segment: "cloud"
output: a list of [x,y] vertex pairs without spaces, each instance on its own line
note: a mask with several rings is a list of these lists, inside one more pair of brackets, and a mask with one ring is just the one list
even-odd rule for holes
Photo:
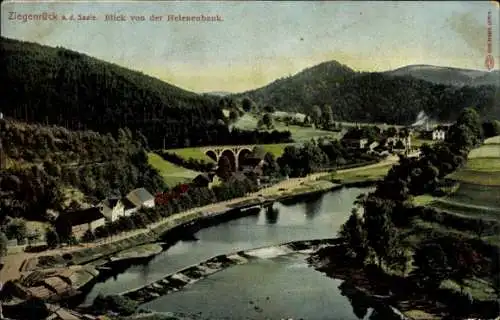
[[471,49],[478,53],[484,54],[486,46],[487,40],[487,36],[486,17],[485,15],[484,22],[480,22],[473,17],[472,13],[466,13],[462,14],[455,14],[451,17],[447,19],[447,23],[467,44]]

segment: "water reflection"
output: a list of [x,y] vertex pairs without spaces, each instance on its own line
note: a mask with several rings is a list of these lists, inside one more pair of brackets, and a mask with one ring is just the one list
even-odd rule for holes
[[[365,319],[366,316],[370,308],[370,305],[367,298],[364,294],[360,292],[353,286],[347,281],[344,281],[339,287],[341,294],[347,298],[351,304],[354,314],[360,319]],[[369,319],[373,320],[375,319],[371,319],[371,314]]]
[[270,206],[266,208],[265,217],[266,215],[266,220],[267,224],[276,224],[278,220],[279,216],[279,208],[272,206]]
[[305,213],[306,219],[311,220],[319,213],[321,212],[323,201],[323,195],[321,194],[322,195],[312,197],[308,199],[305,203]]

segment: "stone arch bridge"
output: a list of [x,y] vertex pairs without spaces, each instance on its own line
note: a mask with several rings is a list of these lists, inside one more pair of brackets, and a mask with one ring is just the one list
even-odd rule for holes
[[229,160],[231,164],[232,171],[237,171],[240,167],[239,165],[242,159],[252,153],[256,145],[236,145],[232,146],[224,146],[202,147],[201,149],[207,156],[214,160],[218,164],[222,156],[226,156]]

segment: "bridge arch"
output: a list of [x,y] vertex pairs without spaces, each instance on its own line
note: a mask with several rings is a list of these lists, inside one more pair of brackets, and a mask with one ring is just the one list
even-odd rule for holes
[[252,154],[252,150],[251,150],[248,148],[243,148],[238,152],[237,157],[238,169],[242,167],[241,166],[245,159],[246,158]]
[[216,162],[218,162],[218,156],[216,152],[212,150],[207,150],[205,153],[207,156]]
[[250,154],[255,146],[251,145],[245,145],[241,146],[234,146],[206,147],[202,149],[207,156],[212,159],[219,165],[220,160],[223,155],[227,157],[230,161],[233,172],[239,170],[240,166],[240,161]]
[[224,149],[221,153],[219,158],[218,160],[218,164],[220,164],[220,160],[224,157],[228,158],[229,162],[231,166],[231,171],[236,171],[237,169],[237,160],[236,156],[232,150],[228,149]]

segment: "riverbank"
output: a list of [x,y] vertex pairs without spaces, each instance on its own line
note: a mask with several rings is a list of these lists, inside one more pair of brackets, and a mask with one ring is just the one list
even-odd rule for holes
[[[268,246],[230,253],[216,256],[193,265],[183,268],[147,285],[121,293],[121,296],[134,305],[140,305],[156,299],[167,294],[181,290],[185,287],[216,273],[231,267],[245,264],[260,260],[274,259],[279,257],[283,257],[295,254],[304,255],[304,259],[310,254],[321,248],[328,246],[337,246],[342,244],[342,240],[335,238],[326,238],[328,239],[305,240],[295,241],[283,243],[278,245]],[[384,319],[404,319],[398,311],[373,297],[364,297],[364,300],[369,302],[369,306],[377,310],[378,315],[384,315]],[[353,288],[347,284],[341,284],[342,294],[351,299],[353,295]],[[92,311],[91,306],[87,306],[79,309],[80,312],[84,313]]]
[[326,246],[319,249],[309,257],[309,263],[317,270],[332,278],[345,280],[353,288],[364,295],[375,297],[377,301],[392,305],[407,317],[413,319],[424,319],[429,320],[450,319],[462,318],[461,313],[469,313],[469,318],[482,319],[493,319],[498,315],[495,301],[468,301],[464,296],[443,288],[439,288],[431,292],[416,286],[411,277],[387,273],[375,265],[362,266],[348,258],[346,248],[342,246]]
[[[245,212],[239,212],[249,208],[269,205],[276,201],[283,201],[342,188],[347,187],[365,185],[362,183],[336,184],[318,179],[328,173],[314,173],[304,178],[292,178],[244,197],[189,210],[169,217],[150,225],[146,228],[136,230],[118,235],[96,242],[64,247],[52,250],[36,253],[25,252],[6,256],[4,268],[0,272],[1,277],[4,282],[24,276],[36,270],[42,270],[47,268],[64,267],[70,264],[85,264],[99,262],[98,266],[110,256],[133,247],[157,241],[160,235],[170,232],[178,227],[194,223],[199,220],[211,220],[214,224],[223,219],[227,220],[234,216],[245,214]],[[393,160],[356,168],[360,170],[386,164]],[[344,171],[351,171],[356,169],[351,168]]]

